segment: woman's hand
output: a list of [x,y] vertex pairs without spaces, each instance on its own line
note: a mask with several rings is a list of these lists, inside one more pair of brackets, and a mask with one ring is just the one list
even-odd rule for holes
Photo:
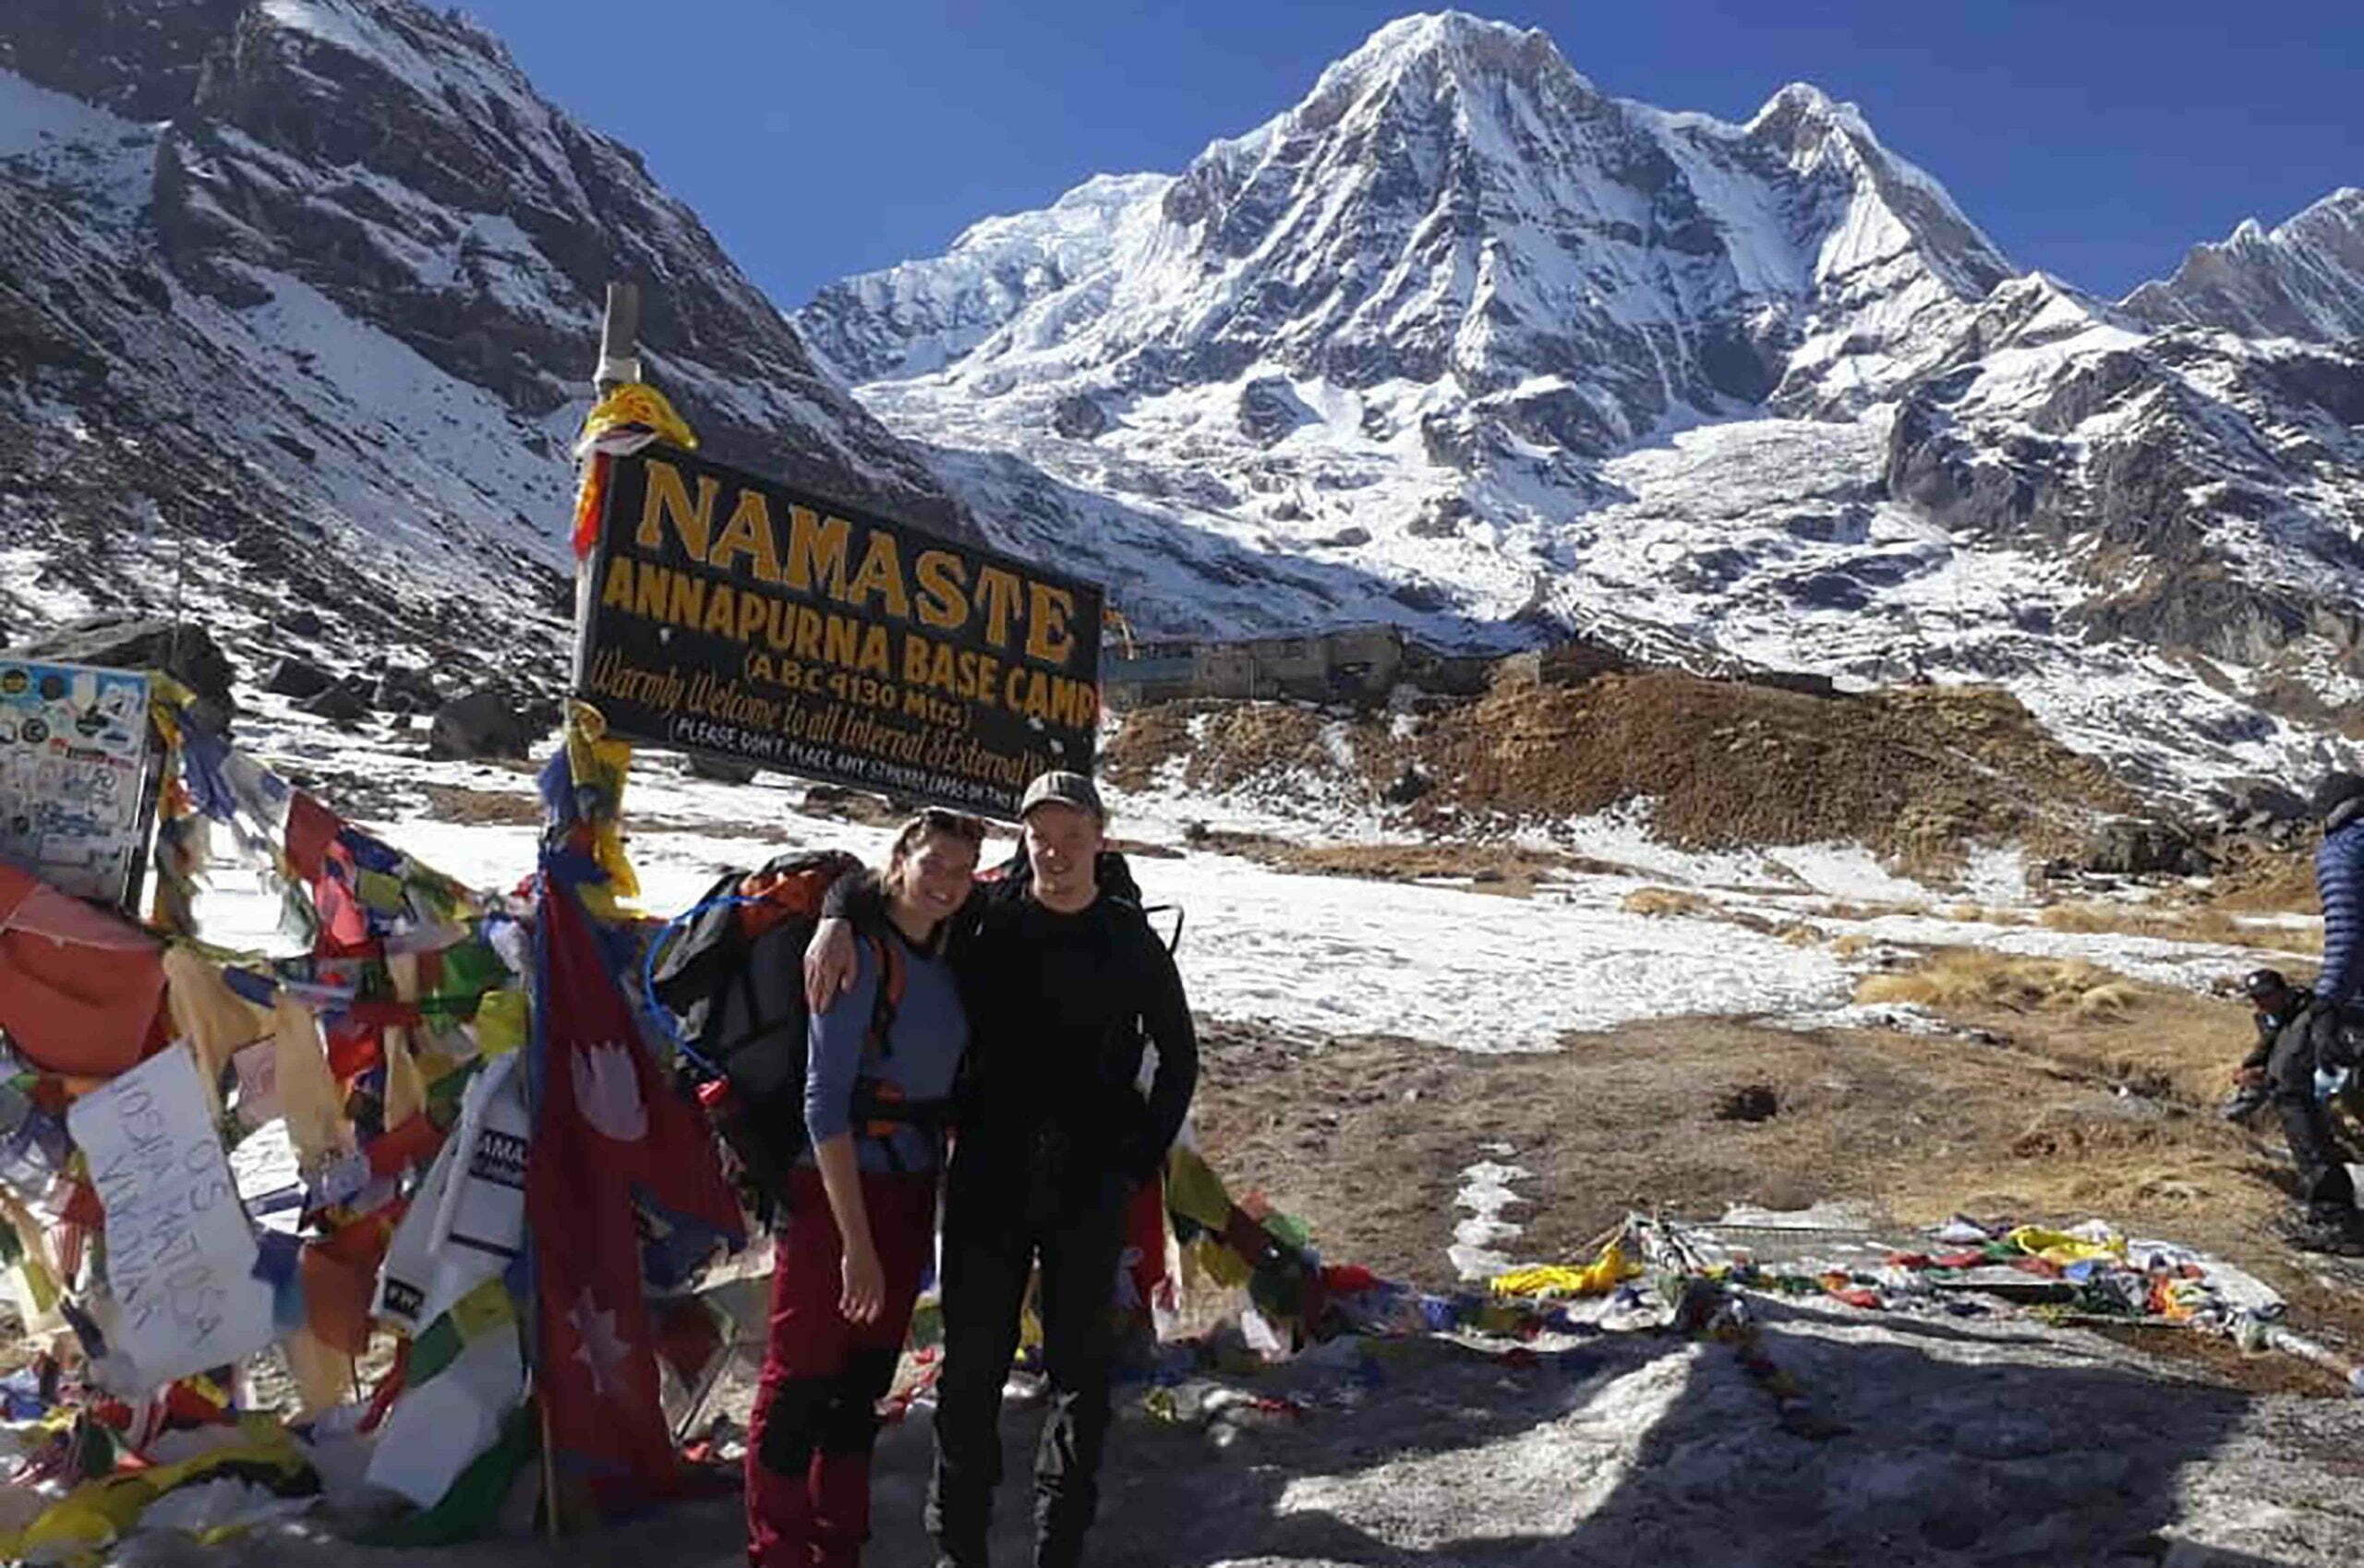
[[850,1245],[843,1250],[840,1313],[849,1322],[866,1324],[875,1321],[883,1311],[885,1293],[884,1270],[873,1246],[865,1236],[859,1245]]

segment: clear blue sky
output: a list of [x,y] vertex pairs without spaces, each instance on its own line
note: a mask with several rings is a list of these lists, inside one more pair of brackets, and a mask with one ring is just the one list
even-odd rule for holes
[[[464,9],[504,38],[541,90],[585,122],[642,150],[659,179],[693,205],[752,276],[789,308],[838,276],[936,252],[974,218],[1041,206],[1093,172],[1176,171],[1211,139],[1240,133],[1297,101],[1324,66],[1393,16],[1422,7],[1335,0],[1200,0],[1007,5],[992,0],[691,0],[668,6],[611,0],[465,0]],[[1994,0],[1952,6],[1863,0],[1817,6],[1789,0],[1631,0],[1614,5],[1502,4],[1471,9],[1549,32],[1572,64],[1609,93],[1743,119],[1783,83],[1802,78],[1861,104],[1885,142],[1935,173],[2014,261],[2110,296],[2172,269],[2190,243],[2221,237],[2247,215],[2272,224],[2341,185],[2364,185],[2364,6],[2346,0]]]

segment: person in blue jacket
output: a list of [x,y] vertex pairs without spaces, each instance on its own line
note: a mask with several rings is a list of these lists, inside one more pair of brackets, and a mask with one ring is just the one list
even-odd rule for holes
[[2364,1024],[2358,987],[2364,987],[2364,777],[2338,770],[2322,779],[2312,802],[2324,833],[2315,859],[2315,880],[2323,920],[2323,961],[2310,1005],[2283,1027],[2267,1066],[2272,1097],[2298,1171],[2298,1207],[2285,1229],[2288,1239],[2302,1249],[2364,1257],[2364,1214],[2358,1213],[2356,1190],[2318,1084],[2318,1074],[2345,1072],[2356,1067]]

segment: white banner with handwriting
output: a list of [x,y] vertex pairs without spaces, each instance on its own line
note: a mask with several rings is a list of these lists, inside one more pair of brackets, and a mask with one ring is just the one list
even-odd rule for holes
[[177,1043],[75,1103],[68,1110],[69,1129],[85,1157],[104,1213],[105,1278],[116,1310],[107,1319],[111,1341],[105,1381],[119,1393],[136,1392],[242,1358],[265,1347],[275,1339],[271,1287],[253,1275],[258,1251],[192,1053]]

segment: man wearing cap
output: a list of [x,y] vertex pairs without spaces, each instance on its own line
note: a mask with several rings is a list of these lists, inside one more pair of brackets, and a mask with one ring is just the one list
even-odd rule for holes
[[2359,986],[2364,984],[2364,778],[2342,770],[2327,775],[2316,789],[2313,804],[2324,832],[2315,861],[2315,880],[2323,917],[2323,959],[2311,1007],[2299,1014],[2278,1036],[2267,1068],[2272,1096],[2298,1170],[2300,1207],[2285,1229],[2289,1240],[2305,1249],[2364,1257],[2364,1216],[2358,1212],[2356,1191],[2317,1085],[2317,1072],[2353,1069],[2358,1062]]
[[2278,970],[2264,968],[2249,971],[2242,980],[2242,990],[2251,1004],[2255,1043],[2235,1071],[2236,1092],[2220,1110],[2223,1119],[2242,1124],[2271,1103],[2273,1093],[2269,1075],[2272,1054],[2282,1031],[2312,1002],[2311,993],[2292,986]]
[[[1176,967],[1148,923],[1121,857],[1105,851],[1105,810],[1091,779],[1074,772],[1041,775],[1021,798],[1022,851],[953,919],[948,949],[969,1015],[972,1041],[956,1102],[957,1131],[947,1179],[941,1272],[945,1345],[935,1417],[936,1456],[927,1518],[947,1568],[983,1566],[992,1500],[1003,1470],[998,1418],[1030,1272],[1040,1260],[1043,1358],[1050,1396],[1034,1472],[1037,1568],[1076,1565],[1097,1506],[1099,1469],[1110,1418],[1109,1382],[1116,1345],[1114,1293],[1130,1198],[1160,1168],[1187,1113],[1198,1074],[1195,1032]],[[843,946],[826,923],[807,952],[808,990],[826,999],[838,985]],[[1148,1093],[1139,1088],[1145,1043],[1157,1050]]]

